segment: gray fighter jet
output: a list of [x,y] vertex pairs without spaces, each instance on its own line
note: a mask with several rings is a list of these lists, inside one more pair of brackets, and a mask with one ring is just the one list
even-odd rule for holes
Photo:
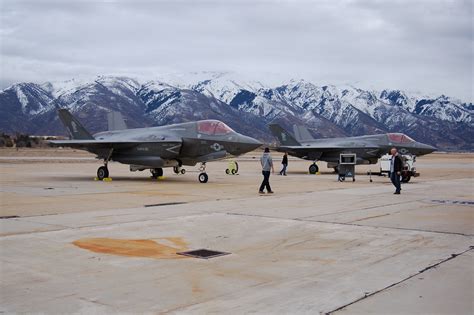
[[206,162],[222,159],[231,156],[237,156],[253,150],[261,146],[260,142],[250,137],[239,134],[222,122],[215,120],[206,120],[156,127],[129,129],[123,129],[123,125],[115,129],[91,135],[71,113],[65,109],[58,109],[58,115],[70,134],[71,140],[65,140],[49,141],[54,145],[74,148],[88,151],[97,155],[97,158],[104,160],[104,166],[98,167],[97,178],[101,180],[109,176],[109,171],[107,165],[110,160],[130,165],[130,171],[141,171],[149,168],[154,178],[163,176],[163,168],[172,166],[176,174],[185,174],[184,166],[194,166],[201,162],[200,173],[198,178],[201,183],[206,183],[208,179],[205,169]]
[[340,154],[351,153],[356,155],[356,164],[376,164],[381,156],[389,152],[390,148],[396,147],[401,154],[407,154],[419,156],[431,153],[437,149],[432,146],[418,142],[406,135],[401,133],[392,133],[340,138],[336,138],[314,139],[306,128],[301,126],[294,126],[295,137],[277,124],[271,124],[269,127],[272,133],[278,140],[281,145],[275,149],[281,152],[286,152],[293,156],[307,160],[313,161],[309,168],[309,173],[314,174],[319,171],[316,161],[323,161],[327,162],[329,168],[333,168],[337,173],[340,158]]

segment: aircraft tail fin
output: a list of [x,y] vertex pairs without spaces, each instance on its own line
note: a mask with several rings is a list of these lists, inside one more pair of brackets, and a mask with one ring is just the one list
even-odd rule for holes
[[117,111],[112,111],[107,113],[108,123],[108,130],[110,131],[127,129],[126,123],[121,113]]
[[82,125],[67,109],[58,109],[58,115],[63,124],[67,129],[70,135],[71,139],[78,140],[89,140],[94,139],[93,137]]
[[286,146],[297,146],[301,145],[293,136],[279,125],[277,124],[270,124],[269,127],[273,135],[277,138],[281,145]]
[[293,128],[293,132],[297,141],[304,142],[311,141],[315,139],[313,137],[307,128],[303,126],[299,125],[294,125]]

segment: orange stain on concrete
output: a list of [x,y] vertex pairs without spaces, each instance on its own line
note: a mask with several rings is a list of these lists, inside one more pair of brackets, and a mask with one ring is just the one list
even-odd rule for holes
[[73,244],[78,247],[98,253],[132,257],[142,257],[158,259],[182,259],[187,257],[185,256],[175,254],[178,252],[185,251],[188,249],[187,243],[179,237],[171,238],[162,238],[171,244],[170,245],[159,243],[153,240],[141,239],[133,240],[105,238],[87,238],[74,241]]

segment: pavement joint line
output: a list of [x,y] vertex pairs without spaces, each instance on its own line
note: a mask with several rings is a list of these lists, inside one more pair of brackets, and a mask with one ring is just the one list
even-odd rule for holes
[[157,221],[162,222],[166,220],[191,217],[204,215],[223,214],[219,212],[206,212],[202,213],[198,213],[190,214],[182,216],[170,217],[162,219],[158,218],[143,220],[142,219],[138,220],[125,221],[121,222],[107,223],[96,224],[79,226],[76,227],[72,226],[67,226],[56,224],[50,224],[39,222],[32,221],[22,220],[23,221],[31,223],[42,224],[48,225],[56,227],[61,227],[57,229],[48,230],[44,231],[28,231],[2,235],[0,233],[0,239],[6,237],[10,237],[21,236],[31,234],[41,234],[53,232],[58,232],[70,230],[80,230],[89,228],[102,227],[109,227],[115,225],[131,224],[135,223],[144,222]]
[[349,223],[328,221],[318,220],[310,220],[302,218],[287,218],[250,214],[228,212],[224,214],[230,215],[241,216],[257,217],[273,219],[288,220],[294,221],[309,222],[328,224],[344,225],[348,226],[363,227],[376,229],[380,229],[380,228],[384,229],[401,230],[417,232],[432,233],[450,235],[456,235],[468,237],[473,237],[474,234],[469,234],[454,232],[435,231],[431,230],[416,229],[396,227],[378,226],[365,225],[361,224]]
[[455,254],[451,254],[449,257],[442,260],[437,263],[428,266],[414,274],[411,275],[397,282],[391,284],[383,288],[373,292],[369,293],[365,293],[365,295],[353,301],[348,303],[328,312],[323,314],[329,315],[341,310],[349,306],[357,303],[363,300],[382,292],[417,276],[425,272],[435,268],[449,261],[474,249],[474,246],[470,246],[469,248],[459,253]]
[[[186,218],[185,217],[206,215],[219,214],[239,216],[257,217],[264,218],[281,220],[285,220],[307,222],[311,222],[327,224],[331,224],[351,226],[371,228],[376,229],[380,228],[396,230],[401,230],[431,233],[450,235],[458,235],[468,237],[474,236],[473,234],[469,234],[454,232],[448,232],[428,230],[396,227],[376,226],[342,222],[338,222],[319,220],[313,220],[302,218],[286,218],[253,214],[249,214],[232,212],[218,212],[215,211],[211,212],[206,212],[190,214],[183,216],[164,218],[167,219]],[[120,222],[106,223],[87,225],[76,227],[57,224],[51,224],[26,220],[21,217],[14,219],[8,219],[14,221],[22,221],[52,226],[62,228],[45,231],[32,231],[20,232],[12,234],[0,235],[0,238],[20,235],[55,232],[67,230],[78,230],[103,226],[110,226],[124,224],[131,224],[139,222],[145,222],[142,220],[135,220]],[[157,221],[155,220],[164,221],[160,219],[150,219],[144,221]],[[65,214],[57,214],[61,216]]]
[[[303,220],[301,221],[313,222],[324,223],[335,224],[352,226],[367,227],[379,228],[392,229],[398,230],[413,231],[420,232],[433,233],[449,235],[458,235],[468,237],[473,237],[474,235],[472,234],[468,234],[457,232],[452,232],[440,231],[430,230],[418,229],[408,228],[396,227],[378,226],[374,226],[368,225],[358,224],[347,222],[333,222],[329,221],[311,220]],[[294,219],[297,220],[299,219]]]
[[402,211],[397,211],[393,213],[387,213],[379,215],[372,216],[359,219],[348,222],[348,223],[352,223],[362,221],[369,219],[377,218],[387,216],[394,214],[400,213]]
[[[31,223],[44,225],[49,226],[60,227],[64,229],[70,228],[69,226],[58,224],[54,224],[42,222],[38,222],[27,220],[21,220],[22,222],[26,222]],[[15,218],[17,219],[12,221],[20,221],[21,217],[19,218]]]
[[414,199],[416,200],[411,200],[402,202],[386,204],[385,205],[371,206],[358,209],[346,210],[341,211],[337,212],[327,213],[316,215],[301,217],[301,219],[304,219],[318,217],[322,216],[339,214],[367,210],[378,208],[393,206],[420,201],[424,199]]
[[256,288],[262,286],[272,283],[276,282],[272,280],[266,280],[261,282],[248,286],[250,287],[244,287],[240,289],[221,294],[218,294],[202,300],[189,303],[185,305],[181,305],[172,309],[168,309],[163,311],[160,311],[159,314],[170,314],[175,313],[178,311],[197,305],[202,304],[218,299],[225,297],[231,296],[236,294],[247,290],[250,288]]

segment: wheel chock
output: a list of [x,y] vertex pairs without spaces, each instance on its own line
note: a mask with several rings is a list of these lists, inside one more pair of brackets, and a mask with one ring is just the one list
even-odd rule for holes
[[160,176],[156,179],[160,180],[164,180],[165,178],[165,176]]
[[316,175],[321,175],[321,173],[319,172],[317,172]]
[[[105,177],[102,181],[107,182],[113,181],[112,180],[112,178],[108,177],[106,179]],[[94,181],[101,181],[100,179],[96,177],[95,176]]]

